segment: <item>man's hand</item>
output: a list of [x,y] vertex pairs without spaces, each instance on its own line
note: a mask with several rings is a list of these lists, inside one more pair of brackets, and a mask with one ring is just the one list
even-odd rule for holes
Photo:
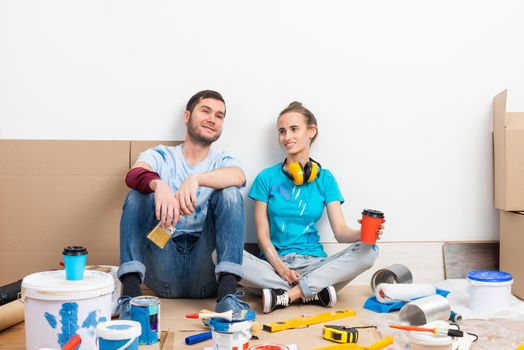
[[170,187],[166,182],[159,180],[154,180],[155,212],[156,218],[160,221],[160,225],[165,228],[175,227],[179,219],[180,212],[180,208],[179,203],[175,195],[172,191]]
[[195,210],[196,206],[196,196],[197,190],[199,186],[198,176],[196,174],[188,176],[181,185],[178,192],[176,193],[176,197],[178,201],[180,209],[180,214],[189,216],[193,214]]
[[290,285],[294,285],[298,283],[300,276],[300,275],[297,271],[287,268],[289,267],[285,267],[278,271],[277,271],[280,277],[290,284]]

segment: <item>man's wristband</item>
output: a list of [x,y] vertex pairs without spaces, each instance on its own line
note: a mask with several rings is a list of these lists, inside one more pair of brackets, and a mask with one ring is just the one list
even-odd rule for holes
[[136,167],[129,170],[125,179],[127,186],[140,192],[146,194],[152,193],[153,191],[149,185],[153,180],[160,179],[159,174],[153,171],[140,167]]

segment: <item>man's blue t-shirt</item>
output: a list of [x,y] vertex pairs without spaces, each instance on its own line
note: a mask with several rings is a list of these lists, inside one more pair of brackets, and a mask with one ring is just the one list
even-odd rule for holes
[[[183,181],[189,176],[193,174],[206,172],[225,167],[236,166],[240,167],[240,162],[225,152],[217,152],[210,148],[208,156],[198,164],[192,166],[187,163],[182,150],[183,144],[176,146],[170,146],[160,145],[149,149],[141,153],[137,160],[149,164],[153,171],[157,172],[162,180],[169,184],[173,192],[178,192]],[[197,191],[195,213],[191,216],[181,216],[176,226],[175,236],[183,234],[188,234],[199,235],[203,228],[208,209],[208,205],[209,199],[214,189],[206,187],[199,187]]]
[[328,203],[335,201],[344,202],[343,198],[335,178],[329,170],[321,168],[320,176],[313,182],[297,186],[282,172],[282,162],[265,169],[256,177],[249,193],[251,199],[267,203],[270,232],[270,238],[278,253],[281,256],[291,253],[323,257],[327,256],[322,247],[316,224],[323,214],[324,208]]

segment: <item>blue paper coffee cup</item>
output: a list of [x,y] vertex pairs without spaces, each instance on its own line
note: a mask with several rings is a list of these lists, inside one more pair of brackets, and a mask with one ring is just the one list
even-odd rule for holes
[[66,280],[83,280],[84,276],[84,272],[86,263],[86,258],[88,253],[86,247],[76,246],[69,246],[64,248],[63,252],[65,269],[66,275]]

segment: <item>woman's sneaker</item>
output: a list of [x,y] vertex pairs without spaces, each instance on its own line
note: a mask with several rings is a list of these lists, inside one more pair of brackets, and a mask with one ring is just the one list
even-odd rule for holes
[[331,307],[336,304],[337,299],[336,290],[332,285],[321,290],[320,292],[309,297],[302,298],[302,301],[306,304],[311,304],[323,306],[327,307]]
[[281,309],[286,307],[289,305],[290,301],[287,291],[283,289],[262,289],[263,313],[269,313],[277,309]]

